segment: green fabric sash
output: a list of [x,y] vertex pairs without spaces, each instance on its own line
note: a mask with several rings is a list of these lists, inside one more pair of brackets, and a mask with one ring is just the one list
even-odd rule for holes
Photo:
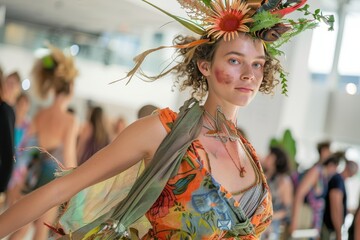
[[103,215],[94,221],[84,226],[72,233],[68,234],[58,239],[112,239],[126,235],[129,226],[144,215],[151,207],[160,195],[168,180],[177,173],[182,158],[190,145],[198,136],[200,132],[202,124],[203,109],[195,99],[191,98],[185,102],[183,106],[180,108],[180,112],[170,132],[164,139],[157,150],[150,164],[136,181],[127,196],[116,206],[107,213]]

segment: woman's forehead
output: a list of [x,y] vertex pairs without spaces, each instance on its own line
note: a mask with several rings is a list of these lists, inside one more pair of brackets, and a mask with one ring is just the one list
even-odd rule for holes
[[262,40],[256,39],[244,34],[239,34],[236,38],[230,41],[221,40],[218,44],[219,44],[217,48],[217,52],[229,53],[231,52],[238,53],[244,55],[254,55],[260,57],[265,57],[265,51],[264,46],[261,41]]

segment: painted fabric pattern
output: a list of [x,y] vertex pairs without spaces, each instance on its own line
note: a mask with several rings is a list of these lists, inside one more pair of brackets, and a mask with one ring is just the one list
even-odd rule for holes
[[[262,174],[262,179],[264,191],[261,203],[251,218],[245,218],[245,222],[239,222],[238,213],[241,209],[240,203],[234,199],[230,193],[213,178],[203,164],[205,160],[199,157],[198,150],[205,150],[197,139],[191,144],[181,162],[178,174],[169,180],[160,196],[146,214],[146,215],[153,228],[141,239],[254,239],[258,239],[260,235],[271,222],[272,209],[271,200],[266,181],[261,169],[258,159],[254,150],[247,140],[242,138],[243,143],[247,148],[256,164]],[[171,126],[176,117],[176,113],[168,109],[162,109],[159,113],[160,118],[167,131],[171,131]],[[251,231],[244,233],[241,230],[244,224],[249,224]]]

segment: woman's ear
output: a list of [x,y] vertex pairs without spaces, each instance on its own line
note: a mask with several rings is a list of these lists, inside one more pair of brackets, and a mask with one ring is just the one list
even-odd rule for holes
[[198,68],[201,73],[206,77],[210,75],[210,63],[207,61],[203,60],[199,60],[197,63]]

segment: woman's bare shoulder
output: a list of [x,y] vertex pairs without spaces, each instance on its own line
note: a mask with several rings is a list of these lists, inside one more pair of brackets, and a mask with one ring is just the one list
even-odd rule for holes
[[289,190],[289,187],[293,187],[293,183],[291,177],[287,174],[281,174],[279,178],[280,182],[280,185],[284,187],[285,189]]
[[76,126],[78,128],[80,127],[80,123],[78,117],[75,115],[71,113],[66,113],[66,117],[68,120],[70,125],[74,126],[72,127]]
[[139,156],[148,160],[151,159],[160,144],[167,134],[167,132],[162,123],[157,112],[155,114],[136,120],[123,130],[114,141],[114,144],[121,146],[127,145],[128,149],[132,149],[137,151],[143,156]]

